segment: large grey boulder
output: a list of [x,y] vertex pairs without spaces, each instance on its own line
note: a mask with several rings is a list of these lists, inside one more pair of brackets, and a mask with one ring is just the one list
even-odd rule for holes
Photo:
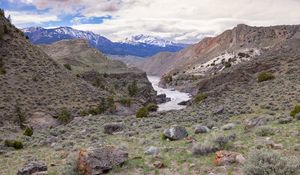
[[188,136],[188,133],[184,127],[180,126],[173,126],[170,128],[165,130],[163,134],[164,134],[165,137],[171,140],[179,140],[184,138]]
[[103,146],[99,148],[90,148],[86,150],[82,149],[80,150],[79,155],[77,162],[77,170],[85,175],[97,175],[102,174],[109,171],[110,170],[115,166],[120,165],[126,161],[128,160],[128,153],[122,150],[116,148],[112,146]]
[[46,175],[47,173],[47,165],[43,162],[39,161],[34,158],[30,158],[32,159],[27,160],[23,167],[24,168],[22,168],[18,170],[17,175],[29,175],[44,174]]

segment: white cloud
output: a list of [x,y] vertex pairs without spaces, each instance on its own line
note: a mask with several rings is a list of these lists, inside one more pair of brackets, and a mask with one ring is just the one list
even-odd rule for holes
[[6,11],[5,13],[8,15],[10,15],[13,23],[14,24],[18,26],[26,26],[32,24],[39,24],[47,22],[60,21],[60,20],[56,15],[48,14],[40,14],[31,12],[23,11]]
[[198,41],[204,36],[217,34],[240,23],[245,23],[251,25],[264,25],[262,26],[285,24],[300,24],[300,0],[186,0],[182,1],[176,0],[47,0],[22,0],[37,6],[40,10],[50,8],[52,12],[60,13],[63,11],[66,13],[79,13],[85,17],[113,16],[113,20],[106,20],[101,24],[79,24],[72,26],[78,29],[85,30],[90,30],[104,35],[114,40],[119,40],[140,33],[160,36],[183,42],[194,42]]

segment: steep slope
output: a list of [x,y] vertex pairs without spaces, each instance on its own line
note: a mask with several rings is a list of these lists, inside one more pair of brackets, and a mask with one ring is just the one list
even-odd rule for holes
[[29,119],[34,112],[45,112],[55,117],[60,112],[62,108],[67,108],[68,111],[75,114],[80,110],[88,108],[92,106],[99,105],[102,99],[107,97],[108,93],[95,88],[83,80],[79,79],[73,74],[63,67],[58,64],[38,47],[34,46],[27,40],[22,32],[16,28],[4,17],[4,13],[1,11],[0,18],[0,29],[4,31],[4,33],[0,39],[1,70],[0,81],[0,113],[1,123],[8,121],[11,122],[20,119],[21,115]]
[[139,70],[129,69],[123,62],[114,60],[108,58],[96,49],[90,47],[88,42],[83,39],[75,39],[73,40],[65,40],[59,41],[50,45],[40,45],[41,48],[50,56],[58,62],[62,64],[67,64],[71,65],[73,70],[77,73],[82,73],[92,69],[96,70],[101,73],[119,73],[131,71],[137,71]]
[[[50,45],[39,45],[45,52],[62,65],[68,65],[72,72],[78,77],[80,77],[99,89],[103,91],[108,91],[114,99],[116,103],[116,113],[121,114],[134,114],[138,108],[151,102],[155,102],[156,97],[156,93],[147,78],[146,73],[134,68],[130,68],[120,61],[110,59],[97,50],[89,46],[89,44],[86,40],[80,39],[75,40],[65,40],[54,43]],[[130,87],[135,88],[135,92],[131,92]],[[126,101],[131,104],[123,104]]]
[[166,51],[171,52],[177,52],[187,46],[183,44],[169,44],[159,45],[160,41],[156,42],[152,40],[152,42],[147,41],[130,43],[124,42],[113,42],[106,38],[100,35],[94,34],[93,32],[89,32],[77,30],[69,27],[62,27],[51,29],[46,29],[39,27],[32,27],[23,29],[25,35],[27,35],[34,44],[50,44],[61,40],[68,39],[83,39],[88,40],[91,45],[97,49],[105,54],[118,55],[127,56],[125,55],[130,55],[142,57],[146,57],[154,55],[160,52]]
[[[291,26],[256,27],[253,27],[241,24],[231,30],[228,30],[217,36],[210,38],[206,38],[197,44],[191,46],[175,54],[170,61],[167,61],[165,66],[166,68],[164,72],[158,72],[154,65],[152,70],[148,70],[154,74],[161,75],[170,72],[175,73],[179,71],[184,71],[201,74],[205,73],[208,70],[204,67],[209,67],[213,68],[216,62],[224,63],[230,59],[237,58],[240,59],[235,59],[236,63],[243,61],[261,54],[265,49],[269,49],[287,40],[297,36],[299,31],[299,25]],[[164,57],[158,55],[151,58],[153,64],[159,65],[165,61],[163,61],[165,57],[169,58],[173,54],[169,54]],[[146,62],[149,64],[150,60]]]

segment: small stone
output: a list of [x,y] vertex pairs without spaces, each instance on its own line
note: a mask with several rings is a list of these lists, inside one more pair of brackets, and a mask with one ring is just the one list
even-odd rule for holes
[[215,158],[215,163],[217,166],[221,166],[228,165],[235,163],[243,164],[246,161],[242,154],[235,152],[228,151],[222,150],[223,151],[218,151],[214,154],[216,155]]
[[146,155],[157,155],[159,153],[159,149],[156,147],[152,146],[148,148],[145,152]]
[[196,133],[194,134],[207,133],[210,131],[208,127],[200,125],[197,125],[195,128],[194,132]]
[[224,106],[220,106],[216,108],[213,113],[216,114],[220,114],[224,112]]
[[300,151],[300,144],[296,144],[294,147],[295,152],[296,151]]
[[284,148],[282,144],[274,144],[273,147],[273,149],[283,149]]
[[153,166],[156,168],[160,169],[165,167],[164,163],[160,161],[157,161],[153,163]]
[[234,128],[235,126],[235,124],[231,123],[229,123],[221,127],[222,130],[230,130]]

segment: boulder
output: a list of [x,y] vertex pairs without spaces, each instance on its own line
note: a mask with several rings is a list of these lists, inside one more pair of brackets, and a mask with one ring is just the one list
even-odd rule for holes
[[99,148],[90,148],[86,150],[85,149],[81,149],[79,153],[79,156],[77,162],[77,170],[85,175],[96,175],[105,173],[112,169],[115,166],[120,165],[126,161],[128,160],[128,153],[122,150],[116,148],[112,146],[103,146]]
[[235,152],[227,151],[223,150],[221,151],[217,151],[215,154],[215,163],[217,166],[221,166],[228,165],[235,163],[244,164],[246,160],[243,156],[242,154]]
[[200,125],[196,125],[195,128],[194,133],[197,134],[204,133],[208,133],[210,131],[208,127]]
[[165,137],[171,140],[179,140],[184,138],[188,136],[188,132],[187,131],[184,127],[180,126],[173,126],[170,128],[165,130],[163,134],[164,134]]
[[28,160],[27,160],[23,167],[24,168],[19,169],[17,173],[17,175],[46,175],[48,174],[47,171],[48,170],[47,165],[43,162],[36,160],[38,159],[32,158]]
[[124,125],[121,123],[106,123],[108,124],[104,124],[104,133],[109,134],[113,134],[113,133],[122,131],[124,129]]

